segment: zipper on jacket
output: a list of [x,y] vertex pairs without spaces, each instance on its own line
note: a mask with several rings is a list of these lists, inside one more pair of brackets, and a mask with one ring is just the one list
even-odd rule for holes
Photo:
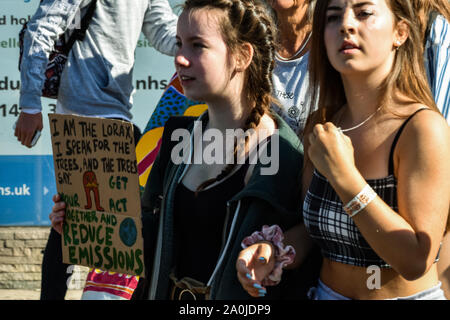
[[[225,246],[222,251],[220,255],[219,259],[213,272],[207,284],[207,286],[211,286],[212,281],[222,264],[226,253],[230,244],[231,236],[233,233],[237,219],[238,215],[240,209],[241,201],[239,200],[237,205],[228,236]],[[229,202],[227,202],[227,209],[230,207]],[[226,228],[226,226],[223,227]]]

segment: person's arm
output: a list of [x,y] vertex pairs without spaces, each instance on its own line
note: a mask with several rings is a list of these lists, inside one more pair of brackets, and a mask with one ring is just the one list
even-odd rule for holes
[[72,0],[68,1],[56,0],[44,0],[39,6],[38,10],[27,24],[27,28],[24,37],[24,44],[23,55],[21,65],[21,83],[19,104],[21,111],[15,130],[15,135],[22,144],[30,147],[33,136],[36,130],[42,130],[43,126],[41,110],[42,110],[41,99],[41,94],[45,79],[45,71],[48,63],[48,59],[55,42],[60,35],[64,33],[75,16],[82,0]]
[[433,23],[428,36],[425,49],[425,65],[430,86],[430,88],[437,106],[446,119],[448,124],[450,124],[450,93],[448,92],[450,84],[450,24],[443,16],[437,16]]
[[[356,215],[352,218],[361,233],[375,252],[404,278],[411,281],[419,278],[427,272],[434,262],[443,236],[449,210],[450,194],[450,129],[439,114],[429,111],[423,111],[414,116],[405,128],[399,140],[395,157],[397,182],[398,212],[394,211],[378,196]],[[361,191],[367,183],[354,164],[353,149],[350,139],[338,131],[333,124],[327,123],[323,125],[316,125],[312,134],[308,137],[311,145],[309,155],[314,165],[328,180],[344,204],[346,204]]]
[[172,10],[167,0],[149,0],[150,5],[145,15],[142,31],[153,47],[160,52],[167,55],[174,56],[177,50],[176,43],[176,29],[178,17]]

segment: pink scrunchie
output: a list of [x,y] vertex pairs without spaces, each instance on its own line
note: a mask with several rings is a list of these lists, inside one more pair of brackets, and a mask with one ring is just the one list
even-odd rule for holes
[[276,285],[280,282],[282,273],[282,268],[292,263],[294,260],[296,253],[294,248],[289,245],[285,246],[282,242],[284,238],[283,233],[281,229],[278,225],[274,225],[270,227],[266,225],[262,226],[262,231],[257,231],[251,234],[253,235],[247,237],[243,239],[241,245],[244,249],[258,242],[265,241],[271,242],[275,248],[275,263],[274,268],[270,274],[265,278],[263,279],[262,284],[264,286],[272,286]]

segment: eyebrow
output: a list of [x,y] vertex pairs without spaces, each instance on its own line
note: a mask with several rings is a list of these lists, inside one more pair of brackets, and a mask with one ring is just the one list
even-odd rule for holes
[[187,40],[194,41],[200,40],[203,41],[206,39],[200,36],[193,36],[191,37]]
[[[365,5],[374,5],[374,3],[370,1],[363,1],[365,2],[360,2],[353,5],[353,8],[357,8],[361,7]],[[329,6],[327,9],[327,11],[338,11],[342,10],[342,7],[336,6]]]
[[[205,39],[201,37],[197,36],[193,36],[191,37],[190,37],[186,40],[191,41],[201,40],[205,41]],[[177,39],[181,40],[180,36],[176,35],[176,39]]]

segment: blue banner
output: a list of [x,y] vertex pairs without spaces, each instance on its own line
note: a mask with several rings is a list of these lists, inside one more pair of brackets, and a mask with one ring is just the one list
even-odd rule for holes
[[46,156],[0,156],[0,206],[1,210],[0,219],[0,225],[48,225],[49,221],[48,216],[52,209],[53,204],[52,197],[56,192],[53,158],[50,154]]

